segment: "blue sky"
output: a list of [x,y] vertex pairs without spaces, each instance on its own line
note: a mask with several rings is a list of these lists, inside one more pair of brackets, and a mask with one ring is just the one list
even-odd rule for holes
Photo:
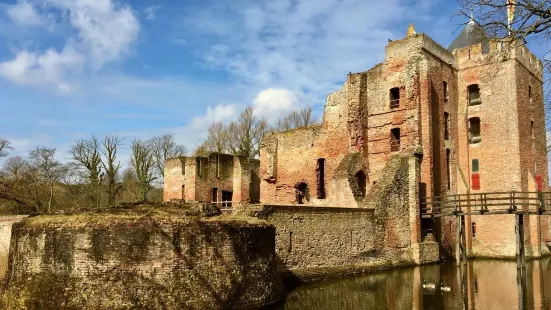
[[8,137],[16,149],[11,155],[24,154],[38,145],[57,147],[60,159],[66,158],[69,145],[77,139],[93,135],[116,134],[126,137],[127,146],[133,138],[145,139],[165,133],[174,133],[179,141],[192,150],[203,138],[209,124],[215,120],[232,121],[246,105],[255,105],[259,114],[271,121],[293,109],[311,105],[320,116],[326,95],[340,88],[348,72],[365,71],[383,59],[385,46],[389,39],[404,37],[409,22],[413,22],[418,32],[424,32],[443,45],[449,45],[457,33],[458,25],[466,21],[461,18],[452,18],[458,9],[455,0],[383,0],[235,0],[229,1],[201,0],[9,0],[0,3],[0,137]]

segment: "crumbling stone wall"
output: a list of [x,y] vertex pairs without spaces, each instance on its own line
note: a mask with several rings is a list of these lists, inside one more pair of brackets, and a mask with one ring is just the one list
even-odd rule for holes
[[256,306],[271,302],[281,297],[282,287],[275,265],[274,241],[275,229],[259,221],[203,220],[182,216],[155,217],[149,216],[94,216],[78,215],[74,216],[39,216],[14,225],[11,246],[7,301],[9,308],[20,309],[126,309],[130,308],[151,309],[224,309],[249,306]]

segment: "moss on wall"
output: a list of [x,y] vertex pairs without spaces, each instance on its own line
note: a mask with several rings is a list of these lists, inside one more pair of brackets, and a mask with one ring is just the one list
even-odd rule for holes
[[256,306],[275,301],[281,297],[282,287],[275,262],[274,244],[275,229],[262,220],[245,218],[223,218],[203,219],[197,216],[186,216],[176,210],[144,210],[137,212],[131,211],[116,215],[111,213],[79,214],[35,217],[14,225],[12,238],[6,307],[12,309],[24,308],[29,309],[190,309],[215,309]]

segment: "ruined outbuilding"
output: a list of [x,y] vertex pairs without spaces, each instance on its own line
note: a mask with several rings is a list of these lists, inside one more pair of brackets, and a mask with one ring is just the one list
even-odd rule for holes
[[258,175],[259,161],[241,156],[236,156],[216,153],[212,153],[205,157],[198,156],[194,157],[178,157],[167,160],[165,164],[164,176],[164,192],[163,201],[180,200],[188,202],[199,202],[203,203],[222,202],[259,203],[259,192],[260,180]]

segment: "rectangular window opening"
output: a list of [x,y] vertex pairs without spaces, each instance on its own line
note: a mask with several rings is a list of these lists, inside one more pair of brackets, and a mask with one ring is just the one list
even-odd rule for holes
[[481,132],[480,123],[480,119],[475,117],[476,118],[469,118],[469,123],[470,143],[473,144],[481,142],[481,138],[480,134]]
[[400,136],[400,128],[395,128],[391,130],[390,136],[390,140],[391,152],[396,152],[400,151],[401,147]]
[[445,81],[443,81],[443,93],[444,101],[446,104],[449,100],[448,83]]
[[213,188],[212,191],[212,202],[217,202],[218,200],[218,188]]
[[202,167],[201,158],[199,157],[196,158],[196,164],[197,174],[200,178],[202,175]]
[[472,222],[472,236],[473,238],[476,237],[476,222]]
[[532,103],[532,88],[530,85],[528,89],[528,94],[530,103]]
[[476,105],[481,104],[480,91],[478,84],[473,84],[468,86],[469,101],[469,105]]
[[445,140],[449,140],[449,130],[450,120],[449,113],[445,112],[444,115],[444,138]]
[[219,178],[220,178],[220,154],[216,154],[216,177]]
[[393,109],[398,108],[400,105],[400,89],[397,87],[390,89],[390,108]]
[[317,161],[317,198],[320,199],[324,199],[326,198],[325,185],[325,159],[321,158],[320,157]]
[[451,188],[451,150],[447,149],[446,152],[446,158],[447,176],[447,189],[450,190]]
[[472,162],[472,167],[471,169],[473,173],[478,173],[480,172],[479,161],[478,159],[473,159]]
[[224,191],[223,189],[222,194],[222,206],[226,208],[231,208],[232,206],[232,199],[233,193],[230,191]]

